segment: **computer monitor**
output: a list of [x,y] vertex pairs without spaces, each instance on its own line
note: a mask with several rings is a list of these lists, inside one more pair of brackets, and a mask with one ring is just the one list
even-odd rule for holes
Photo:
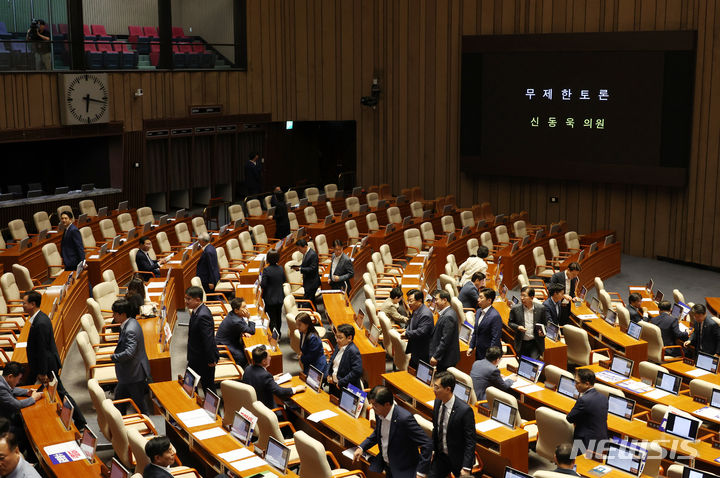
[[524,247],[530,244],[531,238],[529,235],[527,235],[523,237],[520,248],[521,247]]
[[494,223],[496,224],[500,224],[504,222],[505,215],[503,214],[499,214],[495,216]]
[[606,312],[605,319],[604,317],[605,322],[612,326],[614,326],[616,321],[616,312],[611,309],[610,309]]
[[634,361],[617,355],[613,357],[610,367],[610,370],[618,374],[622,375],[626,377],[630,377],[633,369]]
[[660,371],[657,375],[655,387],[659,389],[673,394],[678,395],[680,387],[682,381],[680,376],[678,376]]
[[456,383],[453,392],[455,396],[463,402],[468,403],[471,395],[471,391],[470,387],[463,383],[456,381]]
[[673,317],[679,320],[683,314],[684,309],[683,308],[683,307],[676,303],[674,303],[672,308],[671,315]]
[[503,478],[532,478],[532,475],[527,474],[515,469],[508,466],[506,466],[505,471]]
[[377,326],[373,325],[372,325],[369,330],[368,338],[373,344],[373,345],[377,346],[379,342],[379,337],[381,333],[381,331]]
[[348,388],[344,388],[341,393],[339,404],[339,408],[347,413],[353,417],[356,417],[357,408],[359,400],[359,396],[351,392]]
[[561,376],[558,383],[557,392],[569,398],[576,399],[578,398],[579,394],[575,385],[574,379],[566,376]]
[[544,229],[538,229],[534,237],[534,241],[538,241],[540,239],[544,237]]
[[290,448],[286,446],[274,437],[270,437],[267,445],[267,449],[265,453],[265,461],[284,475],[287,471],[287,467],[290,456]]
[[520,303],[520,301],[517,296],[513,296],[511,300],[512,300],[514,306],[515,305],[516,305]]
[[133,228],[134,229],[130,229],[127,233],[126,240],[129,242],[136,238],[137,236],[137,230]]
[[669,412],[667,418],[665,430],[668,433],[692,441],[696,440],[698,431],[701,424],[701,420],[678,415],[672,412]]
[[597,297],[593,297],[590,304],[589,308],[595,313],[599,313],[600,309],[600,302]]
[[709,403],[711,407],[720,409],[720,389],[713,389]]
[[496,399],[493,403],[493,407],[491,415],[492,419],[504,425],[509,428],[514,428],[516,418],[517,410],[518,409],[500,400]]
[[129,205],[129,201],[120,201],[118,205],[118,211],[123,211],[127,210]]
[[609,245],[614,243],[615,241],[615,236],[613,235],[609,235],[605,237],[604,246],[609,246]]
[[649,292],[651,295],[654,285],[654,279],[650,278],[648,282],[645,287],[648,293]]
[[634,476],[638,476],[642,470],[644,461],[647,453],[638,448],[628,446],[614,442],[607,443],[607,454],[605,464],[612,467],[626,472]]
[[356,326],[357,324],[358,328],[363,329],[364,327],[364,321],[365,315],[364,310],[360,309],[357,314],[355,318]]
[[79,445],[86,457],[90,462],[94,462],[94,457],[96,448],[97,438],[93,431],[87,426],[86,426],[83,432],[83,434],[80,440]]
[[635,322],[630,322],[628,327],[627,334],[633,338],[637,340],[638,340],[640,336],[642,331],[642,327],[639,323]]
[[92,183],[85,183],[87,184],[82,184],[81,189],[83,191],[90,191],[94,189],[94,184]]
[[696,469],[688,466],[684,466],[682,476],[682,478],[720,478],[720,475],[713,474],[709,472]]
[[598,244],[597,242],[593,242],[590,246],[589,250],[589,254],[591,254],[598,250]]
[[576,262],[581,262],[583,261],[585,257],[586,251],[584,248],[583,250],[581,250],[579,255],[578,257],[578,261]]
[[658,303],[662,301],[664,298],[664,294],[658,289],[655,295],[654,300],[654,301]]
[[63,401],[62,408],[60,413],[60,417],[61,421],[65,427],[66,431],[71,429],[71,424],[74,407],[73,403],[70,401],[68,396],[66,395]]
[[557,341],[558,340],[559,330],[558,325],[554,323],[550,322],[549,321],[546,325],[546,337],[553,341]]
[[628,420],[631,420],[634,412],[635,402],[636,401],[615,395],[611,394],[608,397],[608,412],[621,418]]
[[432,386],[435,372],[435,367],[433,367],[424,361],[420,360],[417,369],[416,374],[416,378],[427,385]]
[[110,478],[130,478],[130,473],[116,458],[112,458],[110,470]]
[[176,220],[180,220],[184,218],[185,216],[185,209],[180,209],[176,211]]
[[198,385],[200,381],[200,377],[195,371],[188,367],[184,374],[182,386],[183,389],[190,398],[194,398],[195,394],[195,389]]
[[107,217],[108,215],[108,207],[104,206],[104,207],[99,208],[97,212],[98,217]]
[[54,193],[55,195],[66,194],[69,192],[70,188],[67,186],[63,186],[59,187],[56,187]]
[[210,390],[206,390],[203,405],[203,409],[206,410],[212,419],[215,419],[217,416],[220,404],[220,400],[219,396]]
[[306,382],[309,387],[316,392],[319,392],[322,383],[323,377],[323,373],[314,366],[310,365],[306,378]]
[[143,226],[142,233],[145,234],[149,233],[151,231],[152,227],[152,221],[147,221]]
[[240,411],[236,411],[232,425],[230,431],[231,435],[233,436],[238,440],[244,445],[248,445],[252,434],[251,423],[248,419],[241,415]]
[[513,254],[519,249],[519,242],[515,241],[517,242],[513,242],[510,253]]
[[587,292],[587,288],[584,286],[583,285],[580,291],[577,295],[576,297],[580,299],[581,300],[585,300],[585,299]]
[[473,332],[473,328],[467,324],[463,323],[460,328],[459,335],[459,339],[465,343],[468,344],[471,338]]
[[698,353],[695,366],[701,369],[709,372],[713,374],[717,373],[718,367],[718,357],[701,352]]
[[518,369],[517,374],[522,377],[532,382],[536,382],[540,375],[542,368],[542,362],[534,361],[522,356],[519,361]]

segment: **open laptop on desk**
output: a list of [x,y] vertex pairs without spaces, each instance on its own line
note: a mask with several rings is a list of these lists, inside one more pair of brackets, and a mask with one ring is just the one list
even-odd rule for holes
[[580,300],[580,301],[584,301],[587,293],[587,288],[584,286],[583,285],[579,293],[577,295],[576,293],[576,298]]
[[610,370],[604,370],[598,373],[599,377],[603,380],[613,383],[617,383],[630,377],[634,365],[634,361],[617,355],[612,358],[610,366]]
[[634,476],[639,476],[644,467],[647,452],[639,448],[629,446],[615,442],[609,442],[607,445],[607,453],[605,463],[607,465],[625,472]]
[[713,374],[717,374],[719,361],[718,357],[701,352],[698,352],[695,367],[709,372]]
[[220,404],[220,400],[219,396],[210,390],[205,390],[205,397],[203,403],[203,408],[213,420],[217,419]]
[[264,458],[266,462],[278,471],[283,475],[287,473],[287,468],[290,457],[290,449],[274,437],[269,437],[267,448]]
[[678,395],[680,387],[682,380],[680,376],[678,376],[660,371],[659,371],[657,375],[655,384],[655,388],[668,392],[674,395]]
[[191,367],[187,367],[183,377],[182,386],[183,389],[190,398],[195,398],[195,390],[200,381],[200,377]]
[[74,407],[73,403],[69,399],[67,395],[66,395],[63,401],[62,408],[60,414],[60,419],[66,430],[70,430],[72,426],[72,418]]
[[496,399],[493,403],[493,406],[490,418],[513,430],[514,428],[518,411],[518,409],[500,400]]
[[252,425],[250,421],[239,413],[241,412],[236,410],[234,419],[229,433],[244,445],[246,446],[250,443],[250,439],[252,435]]
[[359,416],[358,404],[360,399],[360,397],[352,392],[348,388],[344,388],[341,393],[339,404],[339,408],[355,418]]
[[416,378],[427,385],[431,387],[433,386],[433,381],[435,373],[436,368],[423,361],[419,361],[416,373]]
[[527,474],[515,469],[508,466],[506,466],[505,471],[503,478],[532,478],[532,475]]
[[561,376],[558,383],[557,392],[569,398],[576,399],[578,398],[579,394],[575,385],[574,379],[566,376]]
[[614,327],[616,322],[616,312],[611,309],[608,309],[606,313],[604,318],[605,322]]
[[686,417],[672,412],[668,412],[667,419],[665,426],[665,432],[694,442],[697,438],[698,431],[702,422],[698,419]]
[[532,383],[536,383],[544,367],[544,363],[540,361],[531,359],[525,356],[521,356],[519,360],[517,374],[514,374],[513,379],[517,379],[512,387],[516,388],[531,384]]
[[112,458],[110,470],[110,478],[128,478],[131,476],[129,471],[126,469],[124,467],[116,458]]
[[710,472],[698,470],[694,468],[688,466],[684,466],[682,476],[682,478],[720,478],[720,475],[710,473]]
[[[545,330],[546,337],[555,342],[557,342],[559,338],[559,329],[558,325],[552,322],[548,322],[546,325]],[[513,299],[517,299],[514,296]]]
[[469,344],[473,331],[473,328],[465,323],[463,323],[460,328],[459,335],[459,340],[467,344]]
[[664,294],[662,291],[658,290],[657,291],[654,298],[654,302],[658,303],[662,301],[664,298]]
[[638,323],[634,322],[630,322],[629,326],[628,327],[627,334],[631,337],[636,340],[639,340],[642,330],[642,326]]
[[598,314],[601,309],[600,304],[600,302],[597,297],[593,297],[589,305],[590,310],[596,314]]
[[712,407],[715,408],[720,409],[720,389],[713,389],[711,396],[711,398],[708,404]]
[[471,394],[471,390],[470,387],[463,383],[456,381],[456,383],[453,392],[456,397],[457,398],[466,403],[470,403],[469,402]]
[[310,365],[306,378],[306,382],[307,386],[316,392],[320,392],[323,378],[323,373],[319,371],[316,367]]
[[608,397],[608,412],[614,415],[631,421],[634,413],[635,401],[630,399],[624,398],[617,395],[610,394]]
[[90,463],[94,463],[94,458],[96,449],[97,437],[87,425],[84,430],[83,434],[79,441],[79,445],[81,449]]

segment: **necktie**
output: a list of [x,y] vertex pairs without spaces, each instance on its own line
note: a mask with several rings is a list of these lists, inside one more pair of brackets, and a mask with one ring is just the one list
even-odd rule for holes
[[702,350],[702,337],[704,322],[700,324],[699,328],[698,339],[698,343],[697,348],[698,350]]
[[446,404],[441,404],[441,412],[439,424],[439,430],[441,434],[440,437],[442,449],[443,451],[447,448],[445,436],[446,436],[445,429]]

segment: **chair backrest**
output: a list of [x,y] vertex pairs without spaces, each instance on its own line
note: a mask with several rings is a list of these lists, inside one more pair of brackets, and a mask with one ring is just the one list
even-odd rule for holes
[[657,374],[660,372],[668,373],[668,370],[660,365],[647,361],[641,361],[638,365],[638,369],[639,375],[642,381],[654,385],[657,378]]
[[[519,410],[518,405],[517,399],[512,395],[497,388],[491,386],[486,389],[486,398],[488,402],[488,407],[492,411],[495,400],[499,400]],[[516,416],[515,426],[519,426],[522,422],[522,419],[519,412]]]
[[174,225],[175,232],[177,238],[180,243],[190,243],[193,241],[186,223],[185,222],[181,222]]
[[107,218],[100,220],[99,227],[102,237],[106,240],[112,240],[117,234],[112,219]]
[[252,229],[256,244],[268,244],[268,237],[266,233],[265,226],[262,224],[258,224],[254,226],[253,225]]
[[112,304],[116,300],[117,296],[114,285],[112,283],[102,282],[93,287],[92,292],[93,298],[99,305],[101,309],[107,311],[111,310]]
[[107,398],[104,391],[98,383],[96,379],[89,379],[87,382],[88,390],[93,406],[97,413],[98,428],[108,441],[112,439],[107,419],[103,411],[102,402]]
[[140,270],[139,269],[136,262],[136,257],[139,250],[138,248],[134,248],[130,250],[128,254],[131,265],[133,272],[137,272]]
[[387,212],[388,222],[392,224],[401,224],[403,219],[401,215],[400,210],[398,207],[394,206],[387,208]]
[[108,282],[112,284],[113,284],[116,294],[118,295],[120,294],[120,290],[119,285],[117,282],[114,272],[112,269],[108,269],[104,271],[103,270],[102,277],[104,282]]
[[612,301],[608,292],[604,290],[600,290],[598,293],[598,297],[600,302],[601,308],[601,312],[604,314],[609,310],[613,309]]
[[411,213],[413,217],[418,218],[422,218],[424,214],[423,206],[422,202],[418,201],[415,201],[410,204]]
[[382,244],[379,249],[379,251],[382,257],[383,261],[386,266],[392,265],[393,264],[393,260],[391,251],[389,245],[386,244]]
[[248,215],[251,217],[261,216],[263,212],[262,211],[262,207],[260,201],[257,199],[252,199],[246,202],[246,206],[248,211]]
[[12,238],[16,241],[20,241],[28,237],[29,237],[23,220],[21,219],[16,219],[8,222],[8,228],[11,234]]
[[311,437],[303,431],[298,431],[294,433],[294,441],[300,462],[299,478],[329,478],[333,475],[328,462],[324,447],[321,442]]
[[316,212],[314,206],[307,206],[303,211],[305,218],[305,222],[308,224],[315,224],[318,222]]
[[411,257],[417,255],[422,249],[422,238],[419,229],[415,228],[412,228],[404,230],[404,238],[406,249],[405,256]]
[[244,212],[242,206],[238,204],[235,204],[228,207],[228,212],[230,217],[230,221],[234,224],[237,220],[244,220],[245,218]]
[[568,231],[565,235],[566,246],[568,250],[580,250],[580,243],[578,235],[576,231]]
[[399,332],[395,329],[391,327],[386,334],[383,334],[384,342],[388,340],[384,337],[389,337],[392,347],[393,364],[397,370],[404,371],[408,368],[410,357],[406,352],[407,343],[401,339]]
[[453,297],[457,297],[459,294],[455,280],[452,276],[445,274],[440,274],[438,278],[440,285],[442,290],[445,290],[446,286],[449,285],[451,286],[454,292]]
[[510,241],[509,235],[507,229],[508,228],[504,225],[498,225],[495,229],[497,239],[499,243],[509,243]]
[[[390,337],[390,332],[393,328],[390,320],[388,316],[382,311],[378,311],[377,316],[383,336],[383,346],[388,354],[392,356],[393,352],[394,345]],[[369,286],[365,285],[364,289]],[[367,296],[367,289],[366,291],[366,298]]]
[[450,367],[446,370],[449,372],[455,377],[458,382],[462,383],[470,388],[470,395],[469,404],[474,405],[477,401],[476,395],[474,389],[471,377],[469,375],[455,367]]
[[518,280],[520,284],[521,287],[529,286],[529,277],[527,273],[527,271],[524,264],[520,264],[518,268]]
[[515,236],[519,238],[523,238],[527,236],[528,235],[525,221],[519,220],[514,222],[513,227]]
[[536,447],[536,452],[541,456],[551,461],[554,459],[555,450],[558,445],[562,443],[571,443],[573,438],[574,428],[566,419],[566,414],[560,412],[543,406],[536,409],[535,416],[537,421],[538,431],[538,437]]
[[96,356],[93,350],[87,333],[83,330],[78,332],[76,338],[77,346],[84,363],[86,371],[86,380],[91,378],[92,369],[96,364]]
[[616,388],[597,382],[594,384],[594,388],[599,392],[605,396],[613,395],[618,396],[624,398],[625,394],[620,390]]
[[536,266],[540,267],[541,266],[546,266],[547,264],[543,248],[539,246],[533,248],[533,255],[534,261]]
[[346,208],[349,210],[350,213],[359,213],[360,211],[360,202],[358,197],[355,196],[351,196],[345,199]]
[[104,399],[101,405],[108,421],[110,432],[112,436],[112,443],[113,449],[120,462],[127,468],[132,468],[132,457],[130,451],[130,445],[127,432],[127,428],[125,427],[121,413],[115,406],[110,399]]
[[476,255],[479,247],[479,243],[477,238],[471,238],[466,242],[466,246],[468,251],[468,255]]
[[556,238],[551,238],[548,240],[548,244],[552,257],[556,258],[560,256],[560,252],[558,244]]
[[85,248],[96,248],[97,244],[92,231],[91,227],[86,226],[79,229],[83,245]]
[[421,223],[420,228],[421,233],[423,241],[429,241],[431,242],[435,240],[435,234],[431,222],[425,222]]
[[137,209],[136,213],[139,225],[143,225],[149,222],[152,223],[154,220],[154,216],[151,208],[146,206]]
[[309,187],[311,188],[306,188],[304,192],[306,197],[309,202],[317,202],[319,198],[319,189],[315,187]]
[[642,328],[640,338],[641,340],[645,340],[648,344],[648,360],[658,363],[663,363],[663,354],[662,349],[664,345],[660,329],[655,325],[643,320],[640,324]]
[[44,211],[39,211],[33,214],[33,220],[37,231],[39,232],[45,230],[51,230],[52,226],[49,219],[48,213]]
[[364,302],[365,306],[365,311],[368,318],[370,324],[373,325],[379,329],[381,329],[380,322],[378,317],[378,313],[374,302],[371,298],[367,298]]
[[370,233],[378,231],[380,228],[377,218],[377,215],[374,213],[368,213],[366,216],[366,221],[368,229]]
[[272,207],[271,200],[272,202],[272,197],[271,195],[267,195],[263,197],[263,200],[265,204],[266,209],[270,209]]
[[235,238],[231,238],[226,242],[225,247],[229,260],[236,261],[242,259],[242,251],[239,244],[238,240]]
[[62,212],[68,211],[66,212],[72,212],[72,207],[69,205],[62,205],[57,208],[57,214],[59,218],[62,214]]
[[673,289],[673,298],[675,303],[682,302],[682,303],[686,303],[684,295],[679,289]]
[[284,438],[279,427],[278,418],[276,414],[260,401],[254,401],[253,406],[257,418],[258,440],[254,445],[264,451],[267,450],[267,446],[269,439],[271,436],[284,443]]
[[86,299],[86,303],[88,307],[88,310],[93,319],[95,326],[98,331],[101,331],[106,323],[106,322],[102,314],[101,308],[99,304],[96,300],[91,298]]
[[299,223],[296,214],[293,212],[288,212],[288,218],[290,226],[290,230],[292,231],[296,231],[300,228]]
[[472,211],[464,211],[460,213],[461,228],[468,227],[472,228],[475,224],[474,217]]
[[589,342],[588,336],[586,331],[570,324],[563,326],[563,331],[567,347],[567,353],[568,361],[572,362],[576,364],[585,366],[590,364],[590,360],[591,348]]
[[486,231],[481,234],[480,239],[481,244],[488,248],[490,250],[492,250],[493,246],[494,246],[491,233],[488,231]]
[[255,414],[253,403],[257,401],[257,397],[255,389],[251,386],[241,382],[233,380],[225,380],[221,382],[221,391],[223,399],[223,406],[224,412],[223,421],[223,425],[230,425],[233,423],[235,412],[240,410],[243,407]]
[[86,214],[88,217],[97,216],[97,211],[94,204],[94,200],[88,199],[86,200],[82,200],[79,202],[79,206],[81,214]]
[[332,184],[326,184],[324,187],[326,198],[330,199],[334,199],[338,190],[338,188],[336,184],[330,183]]
[[379,203],[379,197],[378,193],[374,192],[368,192],[366,196],[366,200],[369,207],[373,208],[377,208]]
[[446,264],[451,272],[449,275],[452,277],[455,277],[460,276],[459,270],[456,259],[454,254],[448,254],[446,257]]
[[564,376],[574,380],[574,376],[570,372],[552,364],[549,364],[544,367],[543,372],[545,375],[545,385],[548,386],[549,385],[556,389],[561,377]]
[[206,226],[204,218],[199,216],[193,218],[191,222],[192,224],[193,230],[195,234],[195,237],[199,237],[202,234],[207,234],[208,230]]
[[217,259],[218,261],[218,265],[221,270],[230,268],[230,266],[224,247],[221,246],[216,248]]
[[51,242],[52,243],[45,244],[42,248],[43,256],[48,267],[50,277],[54,277],[60,274],[64,269],[62,265],[62,259],[59,252],[56,244]]
[[709,403],[711,399],[713,389],[717,388],[717,385],[703,380],[698,378],[691,380],[689,384],[690,394],[693,397],[702,397]]
[[6,249],[6,243],[4,238],[1,232],[0,234],[0,250],[2,250]]
[[668,410],[668,405],[658,403],[651,408],[650,413],[650,417],[653,421],[657,422],[661,422],[666,415]]
[[629,326],[630,321],[630,317],[628,309],[621,304],[615,304],[615,309],[617,316],[619,326],[626,331]]
[[[6,302],[17,301],[21,301],[20,291],[15,280],[15,275],[11,272],[7,272],[0,276],[0,286],[4,298]],[[23,307],[20,305],[9,306],[10,313],[23,312]]]
[[80,320],[82,329],[87,333],[90,344],[94,346],[100,344],[100,337],[98,332],[96,328],[91,315],[86,313],[82,315]]
[[17,285],[21,291],[28,291],[33,289],[34,285],[30,274],[28,269],[24,266],[19,264],[13,264],[12,269]]
[[120,231],[126,233],[135,228],[135,225],[133,221],[132,216],[128,213],[122,213],[117,216],[117,220]]
[[604,285],[604,284],[601,278],[596,276],[593,280],[594,284],[595,287],[597,291],[605,290]]
[[314,238],[315,249],[317,253],[322,255],[326,255],[330,253],[328,244],[326,238],[325,234],[319,234]]
[[135,473],[142,473],[147,465],[150,463],[150,459],[145,453],[144,449],[148,440],[136,429],[132,428],[127,428],[127,435],[131,451],[136,463],[135,468]]
[[170,253],[172,250],[172,248],[166,233],[165,231],[160,231],[155,236],[158,246],[160,253]]
[[242,231],[238,236],[238,241],[243,252],[250,253],[254,252],[254,245],[251,237],[249,231]]
[[286,202],[290,205],[294,205],[299,204],[300,200],[297,192],[298,191],[290,189],[292,190],[288,190],[285,194],[285,198]]
[[345,227],[348,238],[348,244],[353,245],[360,241],[360,234],[357,225],[356,221],[354,219],[350,219],[345,222]]
[[441,224],[443,233],[448,234],[455,232],[455,226],[453,216],[448,215],[441,217]]

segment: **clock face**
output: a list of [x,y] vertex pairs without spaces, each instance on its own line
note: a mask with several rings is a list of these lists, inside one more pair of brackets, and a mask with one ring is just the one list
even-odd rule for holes
[[81,74],[79,75],[66,75],[64,79],[64,101],[65,124],[90,124],[108,121],[107,116],[109,101],[109,95],[107,87],[107,79],[105,74]]

